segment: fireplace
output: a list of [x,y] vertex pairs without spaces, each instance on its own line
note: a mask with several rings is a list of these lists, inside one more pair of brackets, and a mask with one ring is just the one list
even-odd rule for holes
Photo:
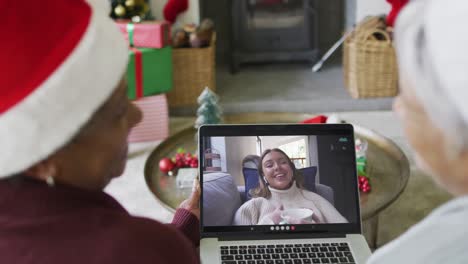
[[232,31],[231,46],[231,69],[234,73],[239,69],[239,65],[250,62],[303,61],[312,63],[317,60],[318,55],[317,18],[314,1],[306,0],[235,0],[231,2],[232,13],[231,20]]
[[[344,30],[354,23],[355,0],[300,0],[280,1],[272,0],[268,1],[236,0],[199,0],[201,17],[208,17],[214,20],[217,33],[216,56],[218,66],[231,65],[231,70],[236,72],[243,63],[255,62],[304,61],[312,64],[318,59],[318,55],[322,54],[341,37]],[[336,52],[329,60],[341,63],[340,52]]]

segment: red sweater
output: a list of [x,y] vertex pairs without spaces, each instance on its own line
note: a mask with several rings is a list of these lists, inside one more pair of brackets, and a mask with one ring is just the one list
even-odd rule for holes
[[178,209],[171,224],[166,225],[149,219],[131,216],[116,200],[103,192],[92,192],[65,186],[49,187],[43,183],[19,177],[13,179],[0,181],[0,263],[13,263],[17,264],[30,263],[58,264],[69,263],[85,264],[110,263],[114,264],[131,263],[199,263],[199,257],[196,251],[199,241],[199,220],[187,210]]

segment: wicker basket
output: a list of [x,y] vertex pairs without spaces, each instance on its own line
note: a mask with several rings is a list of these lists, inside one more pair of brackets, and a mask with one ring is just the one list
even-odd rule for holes
[[382,26],[374,23],[369,24],[363,27],[357,27],[355,31],[345,40],[344,45],[343,57],[344,79],[345,86],[353,98],[388,97],[397,95],[398,91],[398,72],[396,58],[394,48],[390,36],[386,31],[381,29]]
[[213,91],[215,91],[215,66],[216,34],[213,34],[210,46],[202,48],[181,48],[173,49],[173,76],[174,80],[173,89],[167,94],[170,107],[184,107],[197,105],[197,99],[205,87],[209,87]]

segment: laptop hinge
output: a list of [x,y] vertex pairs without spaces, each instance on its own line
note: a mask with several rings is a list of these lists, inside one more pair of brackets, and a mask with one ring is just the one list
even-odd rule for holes
[[259,234],[247,235],[243,234],[242,236],[234,235],[225,235],[218,237],[219,241],[225,241],[248,240],[262,240],[283,239],[303,239],[308,238],[306,239],[327,238],[345,238],[346,236],[345,234],[327,233],[322,233],[292,234]]

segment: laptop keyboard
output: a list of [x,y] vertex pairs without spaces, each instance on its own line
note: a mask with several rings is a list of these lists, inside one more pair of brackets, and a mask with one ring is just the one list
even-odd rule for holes
[[292,264],[339,263],[354,264],[355,262],[349,247],[348,243],[316,243],[312,244],[286,244],[264,245],[247,245],[225,246],[220,246],[221,264]]

